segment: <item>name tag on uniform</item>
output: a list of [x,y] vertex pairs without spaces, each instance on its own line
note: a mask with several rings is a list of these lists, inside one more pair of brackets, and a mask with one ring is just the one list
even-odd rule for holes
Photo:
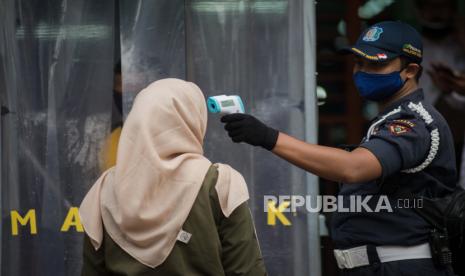
[[179,233],[178,232],[177,240],[186,244],[189,242],[192,235],[192,234],[185,231],[181,229]]

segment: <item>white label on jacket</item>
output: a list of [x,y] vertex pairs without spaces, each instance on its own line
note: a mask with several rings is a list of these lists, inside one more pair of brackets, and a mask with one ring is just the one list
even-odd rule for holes
[[177,240],[182,242],[186,244],[189,242],[192,235],[192,234],[185,231],[181,229],[179,233],[178,232]]

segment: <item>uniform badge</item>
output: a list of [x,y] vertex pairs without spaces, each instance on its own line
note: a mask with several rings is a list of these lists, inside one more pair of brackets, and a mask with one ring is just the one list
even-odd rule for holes
[[379,27],[372,27],[367,31],[362,39],[363,41],[370,42],[377,41],[382,33],[383,33],[383,29]]
[[399,135],[411,131],[411,126],[408,124],[397,121],[398,122],[394,122],[389,125],[389,130],[392,134],[397,135]]

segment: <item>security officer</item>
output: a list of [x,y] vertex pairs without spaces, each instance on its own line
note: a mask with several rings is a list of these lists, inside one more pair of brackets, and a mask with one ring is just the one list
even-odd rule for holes
[[353,80],[362,98],[378,102],[382,111],[373,121],[360,145],[351,151],[306,143],[269,127],[251,115],[243,114],[226,115],[221,119],[232,140],[237,143],[243,142],[264,148],[307,171],[324,178],[342,183],[340,191],[345,206],[349,206],[355,195],[362,197],[362,201],[368,198],[367,205],[373,207],[383,195],[388,199],[391,210],[384,209],[378,212],[369,212],[364,209],[353,212],[337,212],[333,215],[331,231],[336,248],[335,257],[343,275],[454,275],[449,266],[442,266],[434,263],[428,242],[432,227],[409,206],[403,206],[392,191],[399,188],[418,196],[441,197],[450,193],[456,185],[456,172],[453,143],[448,125],[440,114],[430,105],[425,102],[422,90],[417,85],[421,73],[422,43],[420,35],[409,25],[399,22],[381,22],[370,27],[364,31],[354,46],[346,50],[355,56]]

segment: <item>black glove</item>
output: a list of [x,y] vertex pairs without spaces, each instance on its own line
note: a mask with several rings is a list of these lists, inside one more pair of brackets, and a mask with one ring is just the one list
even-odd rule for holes
[[245,142],[254,146],[260,146],[268,150],[272,150],[277,142],[279,131],[269,127],[251,115],[238,113],[226,115],[221,118],[221,122],[226,123],[224,128],[235,143]]

